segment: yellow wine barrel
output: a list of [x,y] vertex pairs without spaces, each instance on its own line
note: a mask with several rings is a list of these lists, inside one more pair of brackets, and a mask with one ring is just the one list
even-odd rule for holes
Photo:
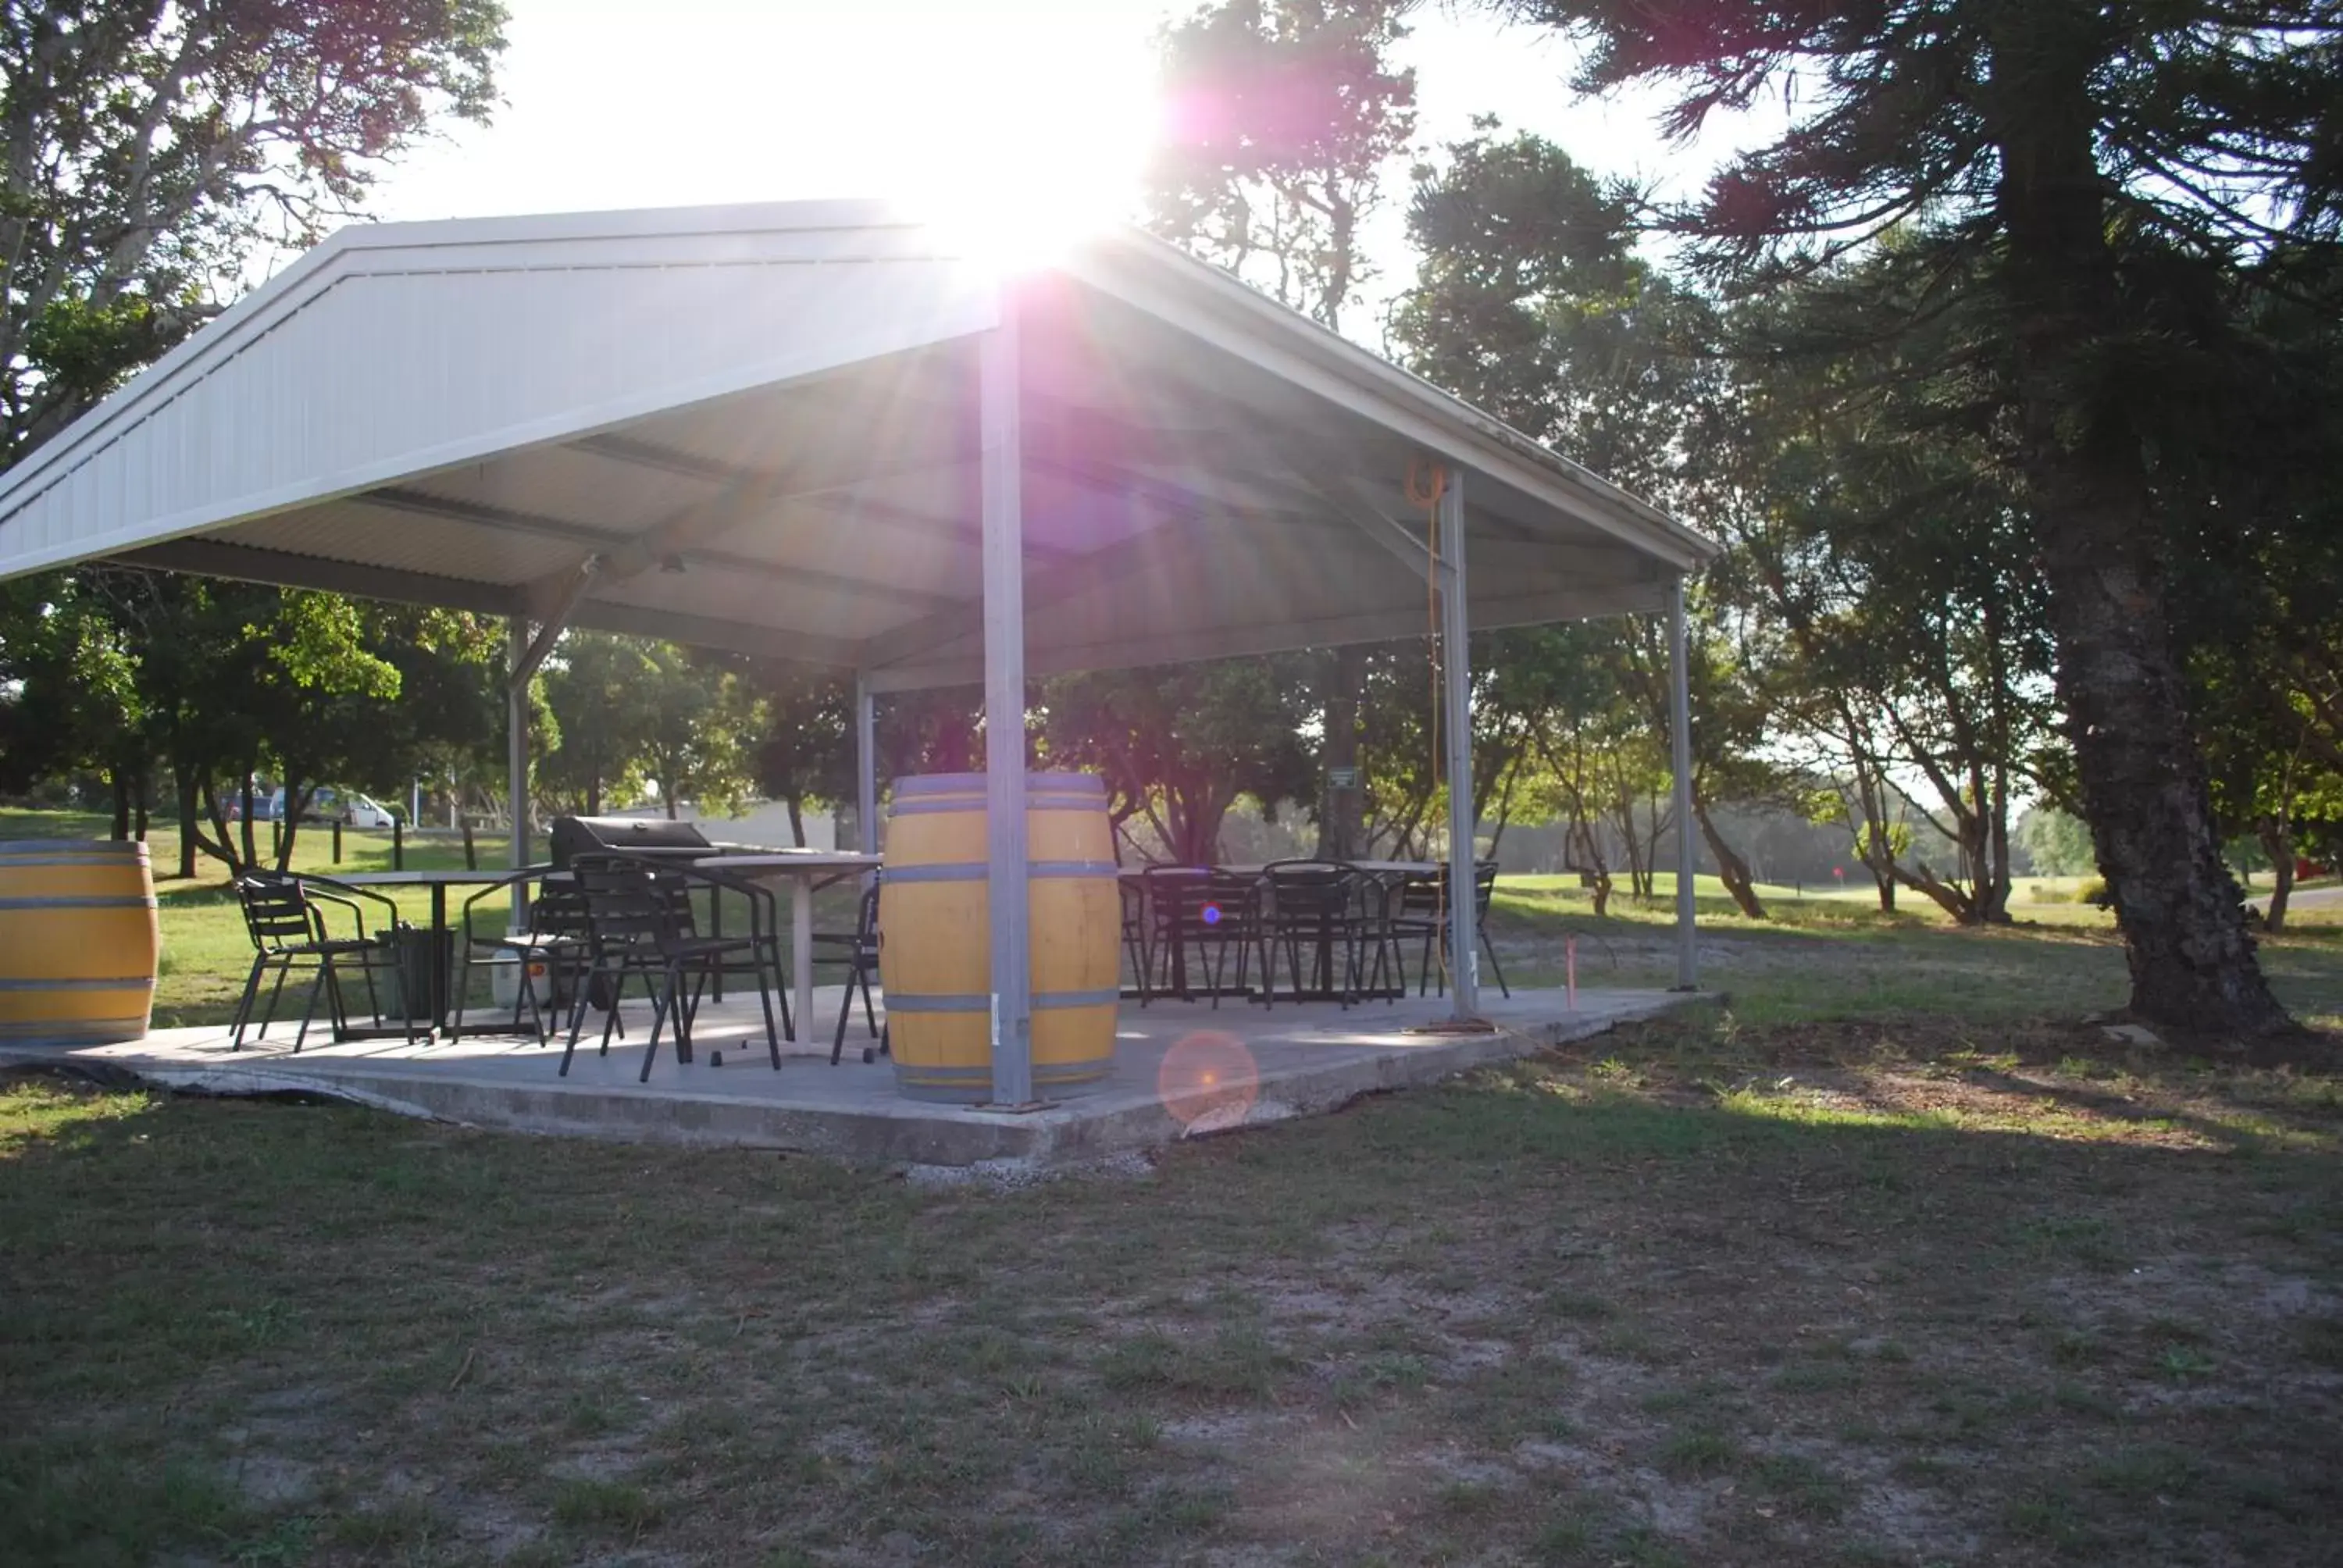
[[156,907],[146,844],[116,841],[35,840],[0,842],[0,1042],[79,1045],[137,1040],[148,1028],[158,946]]
[[[985,775],[958,773],[897,779],[889,815],[882,889],[880,966],[898,1091],[915,1098],[977,1102],[990,1099],[991,1081],[989,885]],[[1063,1091],[1103,1078],[1111,1066],[1119,998],[1120,902],[1104,782],[1083,773],[1035,773],[1027,785],[1032,1079],[1037,1094]]]

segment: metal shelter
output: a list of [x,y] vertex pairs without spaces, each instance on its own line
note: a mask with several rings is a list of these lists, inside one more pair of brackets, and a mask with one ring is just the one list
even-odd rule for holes
[[[514,801],[526,799],[526,680],[568,626],[595,627],[797,661],[856,678],[862,833],[876,832],[871,702],[878,694],[981,681],[987,714],[1022,714],[1029,677],[1424,635],[1431,592],[1449,658],[1446,692],[1458,1016],[1474,1011],[1467,630],[1634,611],[1674,611],[1682,983],[1693,983],[1681,583],[1716,547],[1627,492],[1192,258],[1133,230],[1099,236],[1041,267],[1005,269],[961,237],[879,204],[828,202],[355,226],[333,236],[0,477],[0,578],[96,559],[492,613],[511,620]],[[997,1103],[1029,1102],[1022,724],[988,725]],[[1408,477],[1438,470],[1445,478],[1431,508],[1410,501]],[[526,858],[526,813],[514,811],[516,864]]]

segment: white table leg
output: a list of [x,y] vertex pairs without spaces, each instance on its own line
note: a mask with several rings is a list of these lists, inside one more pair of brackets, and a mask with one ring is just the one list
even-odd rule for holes
[[791,962],[794,995],[793,1007],[798,1039],[803,1041],[816,1038],[810,1012],[813,1005],[812,957],[812,890],[809,877],[798,876],[790,878],[792,924]]

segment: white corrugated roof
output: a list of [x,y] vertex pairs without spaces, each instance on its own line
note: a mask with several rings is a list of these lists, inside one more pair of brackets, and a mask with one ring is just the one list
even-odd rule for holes
[[1409,558],[1424,519],[1401,495],[1410,460],[1426,455],[1465,471],[1473,623],[1495,627],[1659,607],[1668,580],[1714,554],[1712,543],[1604,480],[1217,272],[1133,230],[1096,238],[1046,269],[1008,279],[947,233],[876,203],[808,203],[351,227],[337,234],[0,477],[0,578],[99,558],[539,617],[591,570],[576,621],[865,670],[880,689],[973,678],[980,666],[974,421],[976,337],[1015,309],[1022,347],[1029,667],[1037,674],[1405,635],[1425,628],[1423,577]]

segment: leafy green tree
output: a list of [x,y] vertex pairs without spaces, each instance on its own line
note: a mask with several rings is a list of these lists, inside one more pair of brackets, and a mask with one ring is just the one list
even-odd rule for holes
[[749,678],[758,703],[759,727],[750,747],[756,783],[768,798],[786,804],[796,845],[807,843],[803,812],[814,801],[845,802],[856,799],[853,691],[851,682],[789,666],[759,667]]
[[[1166,126],[1147,174],[1148,222],[1152,230],[1338,331],[1370,272],[1361,227],[1383,202],[1383,180],[1414,130],[1414,74],[1393,67],[1388,55],[1403,35],[1407,0],[1222,0],[1162,30],[1158,50]],[[1364,793],[1330,782],[1338,773],[1361,773],[1360,734],[1371,654],[1362,647],[1322,651],[1308,667],[1319,714],[1321,783],[1302,797],[1317,801],[1320,854],[1349,859],[1364,849]],[[1152,681],[1156,672],[1131,672],[1124,681]]]
[[2171,597],[2150,442],[2217,344],[2176,333],[2162,308],[2186,278],[2247,266],[2282,275],[2288,247],[2329,246],[2343,213],[2333,140],[2343,80],[2333,65],[2343,25],[2328,0],[1888,0],[1863,5],[1772,0],[1706,7],[1655,6],[1640,0],[1508,0],[1513,14],[1574,31],[1589,45],[1581,87],[1597,91],[1651,81],[1677,88],[1669,123],[1687,133],[1715,113],[1770,95],[1796,106],[1785,134],[1735,158],[1676,220],[1722,269],[1832,256],[1906,222],[1923,235],[1913,263],[1929,274],[1973,269],[1999,315],[2010,358],[2003,395],[2058,646],[2057,686],[2086,811],[2127,942],[2134,1010],[2153,1020],[2206,1032],[2253,1036],[2289,1027],[2262,978],[2214,831],[2203,766],[2187,719],[2180,661],[2168,634]]
[[574,628],[564,635],[548,658],[542,676],[548,707],[558,738],[539,751],[533,788],[558,811],[598,816],[608,803],[629,803],[640,791],[653,718],[655,668],[641,639]]
[[0,10],[0,466],[11,462],[203,323],[258,249],[312,242],[333,218],[352,213],[380,170],[443,115],[484,121],[495,99],[491,67],[503,45],[504,7],[489,0],[14,0]]
[[1051,765],[1095,769],[1107,779],[1117,819],[1143,820],[1162,849],[1182,864],[1211,864],[1217,857],[1221,825],[1240,796],[1252,795],[1272,812],[1278,802],[1305,795],[1312,774],[1310,757],[1300,738],[1302,701],[1290,659],[1247,659],[1174,666],[1135,679],[1121,672],[1070,676],[1046,682],[1041,696],[1043,742]]
[[[1394,312],[1392,333],[1413,369],[1608,477],[1694,517],[1716,508],[1731,467],[1715,457],[1734,438],[1732,387],[1715,346],[1720,328],[1709,303],[1635,256],[1633,190],[1596,179],[1560,148],[1534,136],[1503,136],[1494,119],[1482,119],[1472,137],[1446,147],[1443,161],[1418,168],[1408,227],[1421,253],[1417,282]],[[1646,717],[1643,731],[1619,730],[1623,753],[1601,759],[1609,818],[1617,828],[1637,892],[1647,892],[1666,779],[1648,767],[1654,747],[1664,759],[1672,720],[1664,625],[1648,617],[1581,633],[1508,633],[1475,668],[1493,663],[1495,675],[1476,696],[1476,790],[1513,780],[1538,717],[1543,648],[1601,647],[1599,667],[1629,689]],[[1693,596],[1694,809],[1696,821],[1730,890],[1752,919],[1763,914],[1745,861],[1724,837],[1715,809],[1721,802],[1778,798],[1779,774],[1764,761],[1765,715],[1715,622],[1722,607],[1711,595]],[[1594,732],[1581,724],[1571,732],[1579,746]]]
[[2095,862],[2087,825],[2054,806],[2041,805],[2028,811],[2019,820],[2016,830],[2036,875],[2056,877],[2088,874]]

